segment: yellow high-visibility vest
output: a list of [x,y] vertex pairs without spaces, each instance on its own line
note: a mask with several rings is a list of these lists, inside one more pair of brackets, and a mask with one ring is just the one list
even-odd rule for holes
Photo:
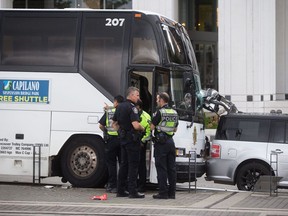
[[118,133],[112,126],[113,121],[112,119],[116,110],[116,108],[108,108],[110,109],[106,110],[106,127],[108,135],[117,136],[118,134]]
[[160,132],[164,132],[167,134],[172,136],[174,133],[176,127],[178,123],[178,118],[179,118],[177,113],[174,109],[170,108],[162,108],[159,110],[161,114],[161,120],[157,126],[156,127],[157,131]]

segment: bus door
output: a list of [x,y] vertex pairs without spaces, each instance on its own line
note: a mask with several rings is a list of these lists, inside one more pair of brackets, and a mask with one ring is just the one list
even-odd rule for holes
[[[160,67],[155,68],[147,67],[132,68],[129,73],[129,86],[137,87],[140,91],[140,98],[143,103],[143,110],[150,114],[152,118],[152,113],[155,112],[157,104],[156,103],[156,92],[164,91],[170,94],[169,85],[169,70],[164,68],[158,68]],[[146,157],[147,177],[149,178],[149,182],[153,183],[157,183],[157,175],[155,167],[155,162],[153,154],[153,148],[151,144],[153,142],[148,142],[146,152]],[[157,75],[154,74],[157,73]]]
[[135,69],[130,71],[129,86],[133,86],[138,88],[140,91],[140,99],[142,100],[143,104],[143,110],[150,114],[151,116],[152,112],[152,85],[153,87],[152,82],[153,78],[152,74],[152,70],[135,70]]
[[[143,110],[145,111],[152,116],[152,108],[157,100],[152,97],[153,78],[153,74],[151,69],[147,68],[135,69],[129,71],[129,86],[133,86],[138,88],[140,91],[140,99],[142,100],[143,104]],[[151,142],[147,142],[146,153],[146,159],[147,177],[149,177],[150,170],[151,152]]]
[[[153,75],[152,94],[153,95],[152,100],[152,108],[153,114],[156,110],[157,105],[156,102],[156,94],[159,92],[166,92],[170,95],[171,95],[170,86],[170,70],[165,68],[155,67],[153,71]],[[146,176],[149,176],[149,182],[153,183],[157,183],[157,173],[155,165],[154,151],[154,147],[151,141],[149,163],[150,164],[146,167],[149,167],[149,174]],[[173,105],[174,104],[170,104],[170,106]],[[170,102],[172,101],[171,99]]]
[[[152,116],[152,113],[156,111],[156,93],[158,92],[165,91],[170,95],[169,83],[170,71],[169,69],[162,68],[158,67],[154,68],[149,67],[139,68],[133,68],[129,73],[129,85],[136,87],[140,90],[140,98],[143,103],[143,109]],[[146,153],[146,157],[147,177],[149,178],[149,182],[153,183],[157,183],[157,175],[155,167],[155,162],[153,154],[153,148],[150,142],[147,146]]]

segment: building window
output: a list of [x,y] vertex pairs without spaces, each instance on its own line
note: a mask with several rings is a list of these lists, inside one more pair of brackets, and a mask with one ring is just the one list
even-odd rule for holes
[[217,10],[218,0],[179,0],[179,20],[185,27],[188,31],[190,38],[194,47],[197,61],[201,78],[201,85],[204,89],[208,88],[212,88],[218,90],[218,37],[217,14]]
[[205,42],[207,43],[199,42],[195,42],[195,52],[198,65],[201,77],[201,85],[203,89],[213,88],[214,89],[218,90],[218,81],[217,66],[216,62],[217,58],[217,47],[215,43],[211,43]]
[[179,0],[179,19],[181,23],[185,25],[188,30],[202,31],[209,32],[216,32],[218,31],[217,22],[217,1],[213,0]]
[[53,8],[57,8],[61,9],[66,8],[82,8],[103,9],[132,9],[132,0],[14,0],[13,3],[13,8],[37,8],[41,9],[46,8],[46,9]]
[[195,19],[194,28],[198,31],[204,31],[213,32],[217,31],[216,7],[215,2],[218,2],[214,0],[196,0],[195,3],[195,10],[194,8],[195,14]]

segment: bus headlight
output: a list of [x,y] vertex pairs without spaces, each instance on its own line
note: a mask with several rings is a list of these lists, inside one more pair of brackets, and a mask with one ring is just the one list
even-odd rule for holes
[[185,157],[186,155],[185,148],[176,148],[176,157]]

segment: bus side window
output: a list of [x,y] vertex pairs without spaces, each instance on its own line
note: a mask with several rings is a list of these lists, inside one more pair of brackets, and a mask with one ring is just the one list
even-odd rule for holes
[[13,17],[7,15],[2,24],[2,42],[3,46],[1,51],[2,53],[2,65],[25,66],[66,66],[70,67],[75,66],[76,45],[78,40],[77,27],[78,29],[77,17],[69,16],[61,14],[47,15],[41,15],[41,13],[35,12],[30,15],[26,14],[16,13]]

